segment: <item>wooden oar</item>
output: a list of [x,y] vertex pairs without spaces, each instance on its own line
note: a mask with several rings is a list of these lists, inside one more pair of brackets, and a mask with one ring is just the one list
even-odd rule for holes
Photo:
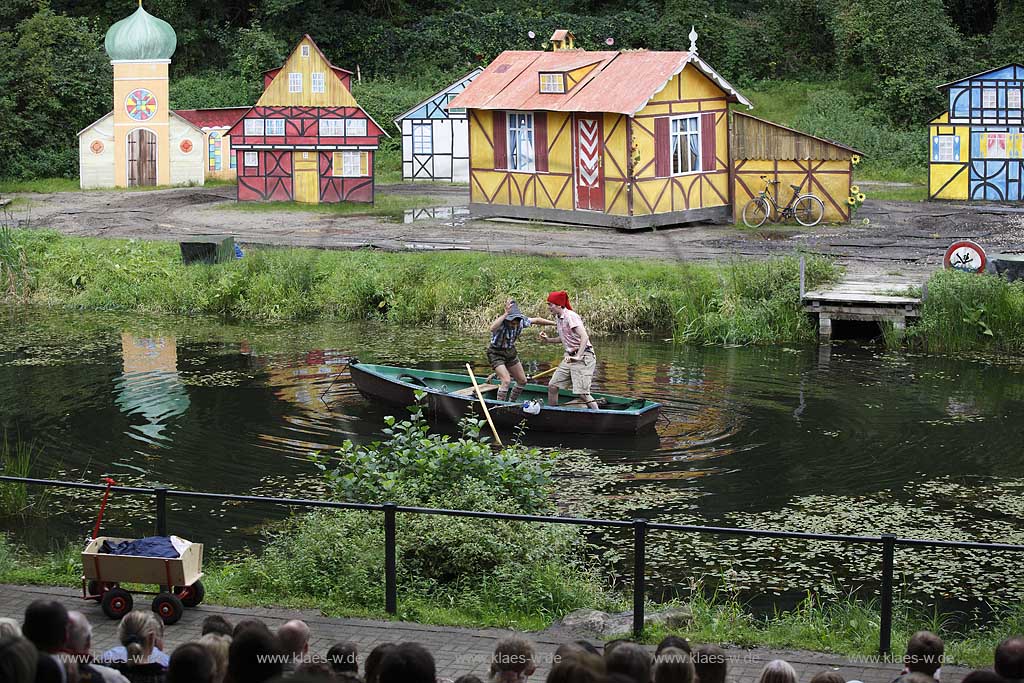
[[503,446],[500,437],[497,432],[486,403],[481,392],[473,371],[471,365],[467,362],[466,367],[477,396],[482,407],[487,421],[490,426],[493,435],[498,446]]
[[555,366],[535,375],[530,376],[528,380],[536,380],[536,379],[552,373],[558,368],[557,363]]

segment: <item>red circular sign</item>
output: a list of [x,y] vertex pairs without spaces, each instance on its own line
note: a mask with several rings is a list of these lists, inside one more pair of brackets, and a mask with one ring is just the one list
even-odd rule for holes
[[103,153],[105,147],[102,141],[98,140],[93,140],[90,146],[90,149],[93,153],[98,155]]
[[180,149],[183,153],[188,154],[193,150],[193,142],[189,139],[183,139],[180,144]]
[[958,270],[971,273],[984,273],[987,263],[987,257],[983,248],[978,244],[969,240],[962,240],[953,243],[946,251],[943,262],[945,268]]

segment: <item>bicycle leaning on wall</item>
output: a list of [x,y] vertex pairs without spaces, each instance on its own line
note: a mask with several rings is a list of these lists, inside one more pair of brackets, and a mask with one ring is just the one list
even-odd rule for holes
[[793,218],[801,225],[808,227],[816,225],[822,220],[824,213],[824,205],[821,199],[812,193],[800,194],[800,185],[791,185],[793,196],[785,206],[781,206],[770,190],[771,186],[780,184],[779,180],[770,180],[762,174],[761,178],[765,183],[765,189],[751,199],[743,209],[742,216],[745,225],[752,228],[760,227],[768,220],[777,223]]

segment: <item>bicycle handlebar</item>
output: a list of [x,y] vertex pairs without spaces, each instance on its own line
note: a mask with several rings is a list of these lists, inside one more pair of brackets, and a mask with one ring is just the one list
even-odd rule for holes
[[777,180],[769,180],[767,176],[763,175],[759,177],[762,179],[760,180],[762,180],[768,184],[780,184],[781,181]]

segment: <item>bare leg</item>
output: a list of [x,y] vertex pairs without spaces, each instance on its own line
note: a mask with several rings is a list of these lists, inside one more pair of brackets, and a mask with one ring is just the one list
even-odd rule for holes
[[497,400],[504,401],[507,399],[511,378],[508,370],[504,364],[502,364],[495,367],[494,370],[501,383],[496,396]]
[[548,388],[548,399],[547,404],[550,406],[558,406],[558,394],[559,390],[557,386],[550,385],[549,383]]
[[586,402],[587,407],[590,409],[597,409],[598,405],[590,393],[580,395],[580,399]]
[[527,382],[527,380],[522,363],[520,362],[508,369],[516,383],[516,387],[513,387],[509,396],[509,400],[514,402],[517,401],[523,390]]

